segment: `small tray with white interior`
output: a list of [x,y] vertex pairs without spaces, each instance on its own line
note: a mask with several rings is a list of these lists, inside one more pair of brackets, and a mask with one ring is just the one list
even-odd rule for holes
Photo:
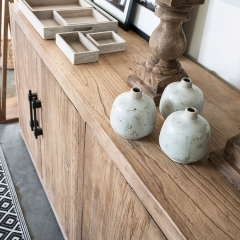
[[67,33],[62,33],[56,34],[56,43],[57,45],[70,61],[73,64],[79,64],[93,62],[97,62],[99,58],[99,51],[84,35],[80,32],[71,32]]
[[88,8],[71,9],[55,11],[56,10],[35,11],[31,11],[24,2],[20,1],[19,3],[19,7],[22,12],[30,22],[43,39],[55,39],[57,33],[69,32],[74,31],[80,31],[84,34],[102,31],[117,31],[118,23],[115,19],[108,14],[97,7],[95,8],[92,7]]
[[101,32],[86,34],[86,37],[99,49],[100,53],[101,54],[115,52],[122,51],[126,50],[126,41],[123,39],[116,33],[112,31],[109,31],[105,32]]
[[51,10],[70,9],[77,9],[83,7],[91,7],[91,5],[84,0],[60,0],[62,1],[56,0],[21,0],[19,1],[23,1],[28,8],[32,11],[40,11]]

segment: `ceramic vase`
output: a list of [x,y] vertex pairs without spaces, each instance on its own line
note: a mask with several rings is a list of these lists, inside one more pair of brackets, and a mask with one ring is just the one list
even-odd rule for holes
[[115,132],[119,134],[124,138],[133,140],[137,140],[146,136],[150,134],[153,130],[155,126],[156,120],[156,107],[154,101],[146,94],[142,93],[141,89],[137,88],[133,88],[128,92],[123,93],[116,98],[114,102],[111,110],[110,119],[110,123]]
[[203,158],[208,152],[211,132],[210,131],[210,126],[205,118],[198,114],[198,110],[192,107],[188,107],[183,111],[178,111],[171,114],[168,117],[165,121],[162,127],[159,138],[159,143],[162,150],[171,160],[184,164],[188,164],[192,162],[195,162]]
[[161,97],[159,108],[162,115],[165,119],[172,113],[176,111],[183,110],[187,107],[193,107],[197,109],[199,114],[202,115],[203,107],[203,103],[204,99],[202,91],[196,86],[192,84],[192,80],[189,78],[184,78],[179,82],[174,82],[168,85],[165,89]]

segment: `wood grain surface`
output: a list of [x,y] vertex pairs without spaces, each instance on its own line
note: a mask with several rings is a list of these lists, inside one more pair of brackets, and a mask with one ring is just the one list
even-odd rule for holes
[[11,121],[18,120],[18,110],[17,97],[13,97],[11,98],[7,98],[6,101],[6,118],[5,122],[9,122]]
[[84,178],[83,213],[83,232],[82,239],[106,239],[110,240],[119,239],[146,239],[151,240],[166,239],[160,231],[143,206],[112,161],[92,133],[89,127],[86,128],[85,145]]
[[[7,77],[8,55],[9,48],[8,47],[8,31],[11,31],[10,24],[9,7],[9,3],[13,3],[13,0],[8,0],[3,3],[2,0],[0,4],[1,6],[0,8],[1,12],[0,17],[2,18],[2,14],[3,14],[3,18],[0,22],[0,31],[2,32],[3,36],[3,40],[1,38],[1,33],[0,36],[1,45],[3,41],[3,45],[0,47],[1,58],[2,62],[2,64],[1,62],[2,68],[1,91],[0,94],[0,121],[1,123],[6,122],[9,120],[6,116],[7,112],[7,99],[6,101],[7,95]],[[3,24],[2,25],[2,21],[3,19]],[[1,52],[1,47],[2,47],[2,51]]]
[[[18,25],[32,45],[35,50],[79,113],[84,122],[88,125],[96,139],[112,160],[158,226],[168,239],[240,239],[240,194],[223,175],[216,170],[207,160],[208,156],[196,163],[188,165],[183,165],[173,162],[166,157],[161,150],[158,143],[159,133],[164,120],[158,110],[157,117],[157,123],[153,133],[139,141],[131,141],[123,139],[112,130],[109,123],[109,117],[112,104],[117,95],[130,89],[126,81],[128,76],[134,74],[138,65],[146,59],[150,54],[147,42],[142,39],[131,31],[125,32],[119,28],[118,34],[127,41],[127,50],[123,52],[101,55],[98,63],[92,63],[75,66],[70,63],[63,53],[59,50],[54,41],[43,41],[15,4],[11,6],[11,13],[13,24]],[[204,70],[187,59],[183,57],[180,60],[182,65],[194,83],[203,91],[205,98],[203,116],[210,122],[212,133],[210,151],[216,150],[224,147],[226,140],[240,132],[240,94]],[[14,39],[18,39],[17,32]]]
[[209,161],[212,162],[217,169],[240,191],[240,134],[237,134],[237,135],[229,139],[226,143],[226,145],[224,149],[218,150],[210,153],[209,157]]
[[[76,110],[67,98],[51,74],[32,47],[31,43],[29,43],[17,25],[13,24],[13,33],[17,35],[18,42],[14,41],[15,56],[22,56],[22,49],[27,49],[28,52],[23,55],[22,61],[17,61],[15,71],[17,74],[18,91],[18,100],[21,107],[19,108],[20,120],[20,127],[29,150],[46,192],[64,232],[63,232],[67,239],[80,239],[81,233],[81,217],[82,208],[81,204],[82,198],[82,163],[81,156],[83,156],[83,151],[80,146],[84,146],[82,135],[85,133],[85,124]],[[29,122],[28,89],[31,89],[33,93],[37,93],[38,99],[41,100],[42,109],[38,110],[38,117],[39,126],[44,129],[42,137],[36,140],[33,133],[30,129]],[[14,34],[12,37],[16,39]]]
[[83,162],[83,155],[85,124],[76,110],[57,83],[43,62],[41,62],[41,68],[40,72],[42,73],[40,86],[42,86],[41,92],[39,93],[42,104],[41,118],[42,122],[41,126],[44,130],[42,140],[42,167],[44,187],[54,207],[60,222],[68,239],[80,239],[81,237],[82,200],[83,178],[82,168]]

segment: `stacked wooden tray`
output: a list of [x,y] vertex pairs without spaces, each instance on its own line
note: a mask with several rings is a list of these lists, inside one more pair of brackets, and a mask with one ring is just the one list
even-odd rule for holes
[[80,32],[72,32],[62,33],[56,34],[56,44],[73,64],[78,64],[98,61],[99,57],[99,54],[110,53],[112,52],[123,51],[125,50],[126,41],[122,39],[119,35],[112,31],[102,32],[97,33],[87,34],[86,37]]
[[[96,6],[93,5],[89,2],[82,0],[63,0],[59,1],[55,0],[47,0],[43,1],[35,0],[23,0],[19,2],[19,7],[20,9],[43,39],[55,39],[57,33],[69,32],[74,31],[81,31],[84,35],[88,33],[100,32],[105,31],[113,31],[117,32],[117,28],[118,24],[117,20],[112,17],[108,14]],[[61,4],[57,3],[61,2]]]
[[101,54],[120,51],[124,51],[126,48],[126,41],[121,38],[117,33],[118,21],[116,20],[107,13],[87,0],[41,0],[43,1],[35,0],[18,0],[19,8],[43,39],[56,39],[56,43],[72,64],[78,64],[98,61],[100,53]]
[[91,42],[100,50],[99,54],[111,53],[112,52],[124,51],[126,48],[126,41],[119,36],[119,35],[112,31],[105,31],[107,32],[102,32],[92,33],[86,34],[86,36],[89,40]]
[[70,9],[78,9],[84,7],[90,7],[91,5],[85,1],[83,0],[42,0],[22,0],[28,8],[32,11],[38,11],[51,10]]
[[57,45],[71,62],[73,64],[78,64],[98,61],[99,57],[99,51],[94,45],[90,43],[86,37],[80,32],[72,32],[68,33],[64,33],[58,34],[56,36],[56,43]]

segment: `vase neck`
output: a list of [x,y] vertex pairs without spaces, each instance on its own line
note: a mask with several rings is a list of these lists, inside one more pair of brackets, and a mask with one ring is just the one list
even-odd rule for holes
[[198,110],[195,108],[191,107],[187,107],[184,112],[184,117],[191,120],[196,120],[198,117]]
[[130,95],[132,99],[137,100],[135,99],[140,99],[142,96],[142,90],[138,88],[134,87],[136,88],[132,88],[130,91]]
[[192,88],[192,80],[189,78],[186,77],[181,80],[179,85],[181,86],[179,87],[188,88]]

